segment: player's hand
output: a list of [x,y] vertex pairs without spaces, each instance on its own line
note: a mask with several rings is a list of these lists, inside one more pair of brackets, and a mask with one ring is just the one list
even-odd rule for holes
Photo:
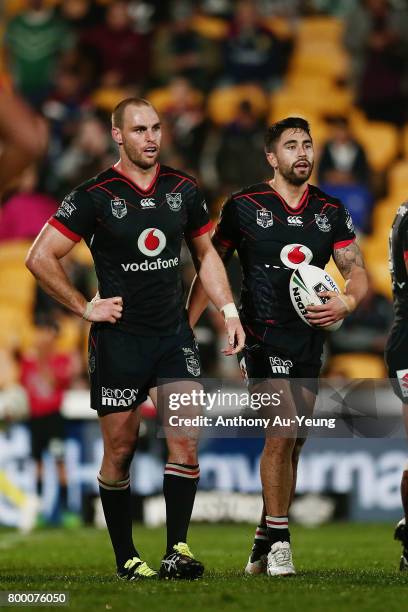
[[230,317],[225,319],[225,327],[228,340],[228,346],[221,351],[224,355],[228,356],[236,354],[242,350],[244,346],[245,340],[245,333],[243,329],[239,317]]
[[325,304],[314,306],[313,305],[307,306],[308,315],[306,317],[311,324],[318,327],[323,327],[327,325],[330,325],[342,319],[347,315],[354,310],[355,305],[355,301],[353,297],[348,295],[342,294],[332,291],[323,291],[318,293],[319,296],[325,298],[329,298]]
[[123,301],[121,296],[103,299],[95,296],[91,303],[92,307],[85,318],[90,321],[95,322],[105,322],[116,323],[116,321],[122,317],[123,307]]

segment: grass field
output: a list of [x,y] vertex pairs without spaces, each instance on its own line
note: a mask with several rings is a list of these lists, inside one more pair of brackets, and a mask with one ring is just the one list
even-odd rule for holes
[[[313,529],[293,527],[292,538],[297,576],[290,578],[244,577],[242,570],[247,558],[254,528],[247,525],[219,525],[215,526],[195,525],[191,528],[190,547],[207,567],[204,579],[192,583],[176,582],[123,583],[117,580],[113,572],[112,555],[106,532],[89,528],[65,531],[59,530],[38,530],[27,536],[22,536],[10,530],[0,530],[0,591],[40,590],[69,593],[69,605],[59,609],[86,610],[126,610],[135,609],[149,612],[164,611],[271,611],[291,610],[336,612],[346,610],[387,612],[408,610],[408,572],[402,574],[397,570],[401,546],[392,540],[393,528],[389,525],[363,525],[337,524]],[[134,526],[135,540],[149,563],[157,568],[163,551],[164,530]],[[44,606],[40,609],[57,609]]]

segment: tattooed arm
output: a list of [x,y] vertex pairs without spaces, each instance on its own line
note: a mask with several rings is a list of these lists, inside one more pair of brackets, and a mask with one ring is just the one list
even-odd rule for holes
[[[192,283],[189,294],[187,304],[189,323],[191,327],[195,326],[202,313],[208,305],[209,299],[197,274]],[[221,240],[214,234],[212,241],[214,247],[224,264],[228,262],[234,253],[235,247],[228,246],[225,242]]]
[[323,292],[318,295],[331,298],[324,306],[312,306],[308,307],[309,314],[307,319],[315,325],[322,326],[331,324],[341,319],[354,310],[366,294],[368,287],[368,281],[361,252],[359,247],[355,241],[342,248],[334,249],[333,256],[336,264],[344,279],[346,279],[345,289],[343,294],[337,294],[334,292]]

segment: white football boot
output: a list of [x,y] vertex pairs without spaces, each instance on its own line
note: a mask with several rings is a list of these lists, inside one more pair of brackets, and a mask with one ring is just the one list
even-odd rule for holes
[[296,574],[295,568],[293,564],[291,550],[289,542],[275,542],[272,546],[267,558],[267,576],[288,576]]

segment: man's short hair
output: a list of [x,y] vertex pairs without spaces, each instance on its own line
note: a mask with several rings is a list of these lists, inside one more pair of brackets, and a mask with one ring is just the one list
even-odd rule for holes
[[271,152],[284,131],[288,129],[299,129],[305,131],[311,138],[310,130],[310,126],[307,120],[300,117],[289,117],[277,122],[268,127],[265,136],[265,148],[266,152]]
[[147,100],[143,98],[134,97],[130,97],[123,100],[117,104],[112,113],[112,127],[116,127],[122,130],[123,124],[123,120],[125,111],[128,106],[134,106],[138,107],[145,106],[153,108],[152,104]]

